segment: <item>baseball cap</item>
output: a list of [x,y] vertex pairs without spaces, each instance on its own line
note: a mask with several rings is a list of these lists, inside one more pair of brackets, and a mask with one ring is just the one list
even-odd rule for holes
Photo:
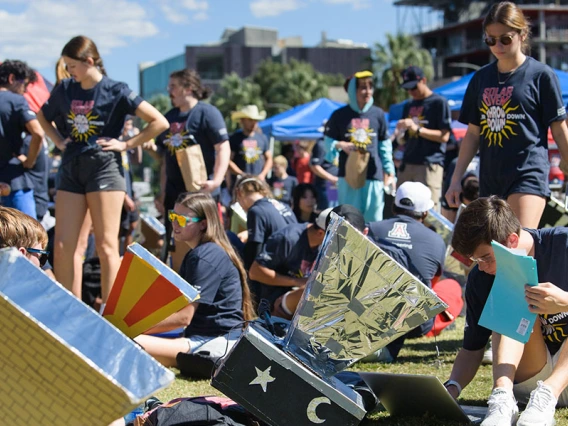
[[327,218],[329,214],[333,209],[332,207],[326,209],[319,213],[319,214],[316,218],[315,223],[318,227],[324,230],[326,230],[327,226]]
[[[416,212],[426,212],[434,207],[434,203],[431,199],[431,190],[423,184],[419,182],[405,182],[397,188],[395,199],[395,205],[400,208],[403,209]],[[405,199],[408,199],[410,205],[406,205],[400,202]]]
[[414,89],[419,81],[425,77],[423,70],[419,67],[415,66],[410,66],[403,70],[401,74],[403,82],[400,86],[404,89]]
[[365,228],[365,220],[363,215],[360,210],[353,206],[348,204],[343,204],[333,208],[329,208],[324,210],[320,213],[316,219],[316,225],[322,229],[326,230],[329,223],[330,217],[330,213],[333,212],[342,217],[355,228],[360,231],[363,232]]

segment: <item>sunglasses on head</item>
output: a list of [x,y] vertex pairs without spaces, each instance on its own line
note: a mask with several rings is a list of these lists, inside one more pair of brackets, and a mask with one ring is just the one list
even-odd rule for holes
[[46,264],[48,259],[49,251],[39,249],[31,248],[26,248],[26,251],[31,254],[38,254],[37,258],[38,258],[40,263],[40,267],[42,267]]
[[507,46],[511,44],[513,40],[514,36],[514,33],[513,35],[509,34],[507,34],[497,37],[487,36],[484,41],[488,46],[492,47],[496,45],[498,41],[503,45]]
[[187,226],[190,222],[196,223],[202,221],[200,220],[204,220],[202,218],[192,217],[187,216],[176,213],[172,210],[171,209],[168,213],[169,220],[173,223],[175,221],[177,222],[179,226],[183,228]]

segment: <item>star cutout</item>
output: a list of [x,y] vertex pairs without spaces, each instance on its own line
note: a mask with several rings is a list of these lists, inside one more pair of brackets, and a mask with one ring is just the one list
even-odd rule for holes
[[252,381],[248,385],[253,385],[257,384],[262,386],[263,392],[267,392],[267,384],[271,382],[275,381],[275,378],[270,376],[270,372],[271,368],[270,366],[264,371],[262,371],[256,367],[255,368],[257,373],[257,377]]

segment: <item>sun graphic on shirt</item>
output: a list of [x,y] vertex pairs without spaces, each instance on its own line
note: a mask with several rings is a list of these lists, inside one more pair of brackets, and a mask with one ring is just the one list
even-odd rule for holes
[[77,114],[72,111],[68,114],[68,118],[72,121],[72,129],[71,134],[74,140],[81,142],[85,142],[92,136],[97,134],[98,127],[96,124],[92,123],[100,117],[96,115],[92,115],[91,111],[86,114]]
[[511,99],[502,106],[498,105],[494,105],[490,107],[483,102],[480,111],[482,114],[482,120],[480,121],[481,131],[480,135],[485,137],[488,141],[488,146],[497,145],[503,147],[502,143],[503,138],[510,139],[511,136],[518,136],[514,131],[513,126],[517,126],[519,124],[506,118],[507,116],[519,108],[519,104],[515,107],[509,106]]
[[181,150],[186,148],[189,144],[192,138],[188,131],[183,130],[178,132],[169,132],[166,136],[164,142],[165,145],[173,156],[177,150]]
[[[427,123],[425,120],[425,116],[421,115],[417,116],[409,116],[413,121],[416,124],[420,127],[425,123]],[[416,137],[418,132],[411,129],[408,130],[410,138],[411,137]]]
[[356,128],[357,127],[352,127],[347,130],[350,136],[350,142],[354,144],[358,148],[366,149],[369,144],[371,144],[371,138],[374,134],[373,129],[369,128],[360,127]]

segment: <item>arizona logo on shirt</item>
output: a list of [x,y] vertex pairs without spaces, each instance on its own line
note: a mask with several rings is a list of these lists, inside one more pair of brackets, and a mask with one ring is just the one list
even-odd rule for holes
[[526,114],[516,112],[520,105],[511,105],[511,98],[514,90],[514,86],[502,87],[489,87],[484,89],[480,110],[481,117],[480,125],[481,129],[480,135],[488,140],[488,146],[497,146],[502,147],[503,138],[509,140],[512,136],[516,136],[515,127],[518,126],[518,121],[526,119]]
[[252,164],[256,162],[260,157],[261,152],[259,148],[255,139],[245,139],[242,143],[242,151],[244,160],[248,164]]
[[410,235],[407,231],[407,223],[395,222],[392,229],[388,232],[388,237],[398,239],[410,240],[411,239]]
[[190,141],[195,141],[194,137],[185,129],[185,122],[171,122],[170,125],[170,131],[166,135],[164,141],[164,145],[167,147],[171,154],[174,154],[178,150],[186,148]]
[[348,130],[347,136],[348,140],[354,144],[358,148],[367,150],[368,145],[372,144],[372,137],[376,136],[376,132],[370,126],[370,120],[367,118],[355,118],[351,120],[350,126]]
[[85,142],[92,136],[99,134],[105,123],[102,121],[96,121],[100,117],[97,115],[93,115],[92,110],[94,106],[94,100],[87,101],[77,100],[72,100],[71,102],[70,111],[67,117],[68,121],[72,128],[71,135],[74,140],[78,142]]

